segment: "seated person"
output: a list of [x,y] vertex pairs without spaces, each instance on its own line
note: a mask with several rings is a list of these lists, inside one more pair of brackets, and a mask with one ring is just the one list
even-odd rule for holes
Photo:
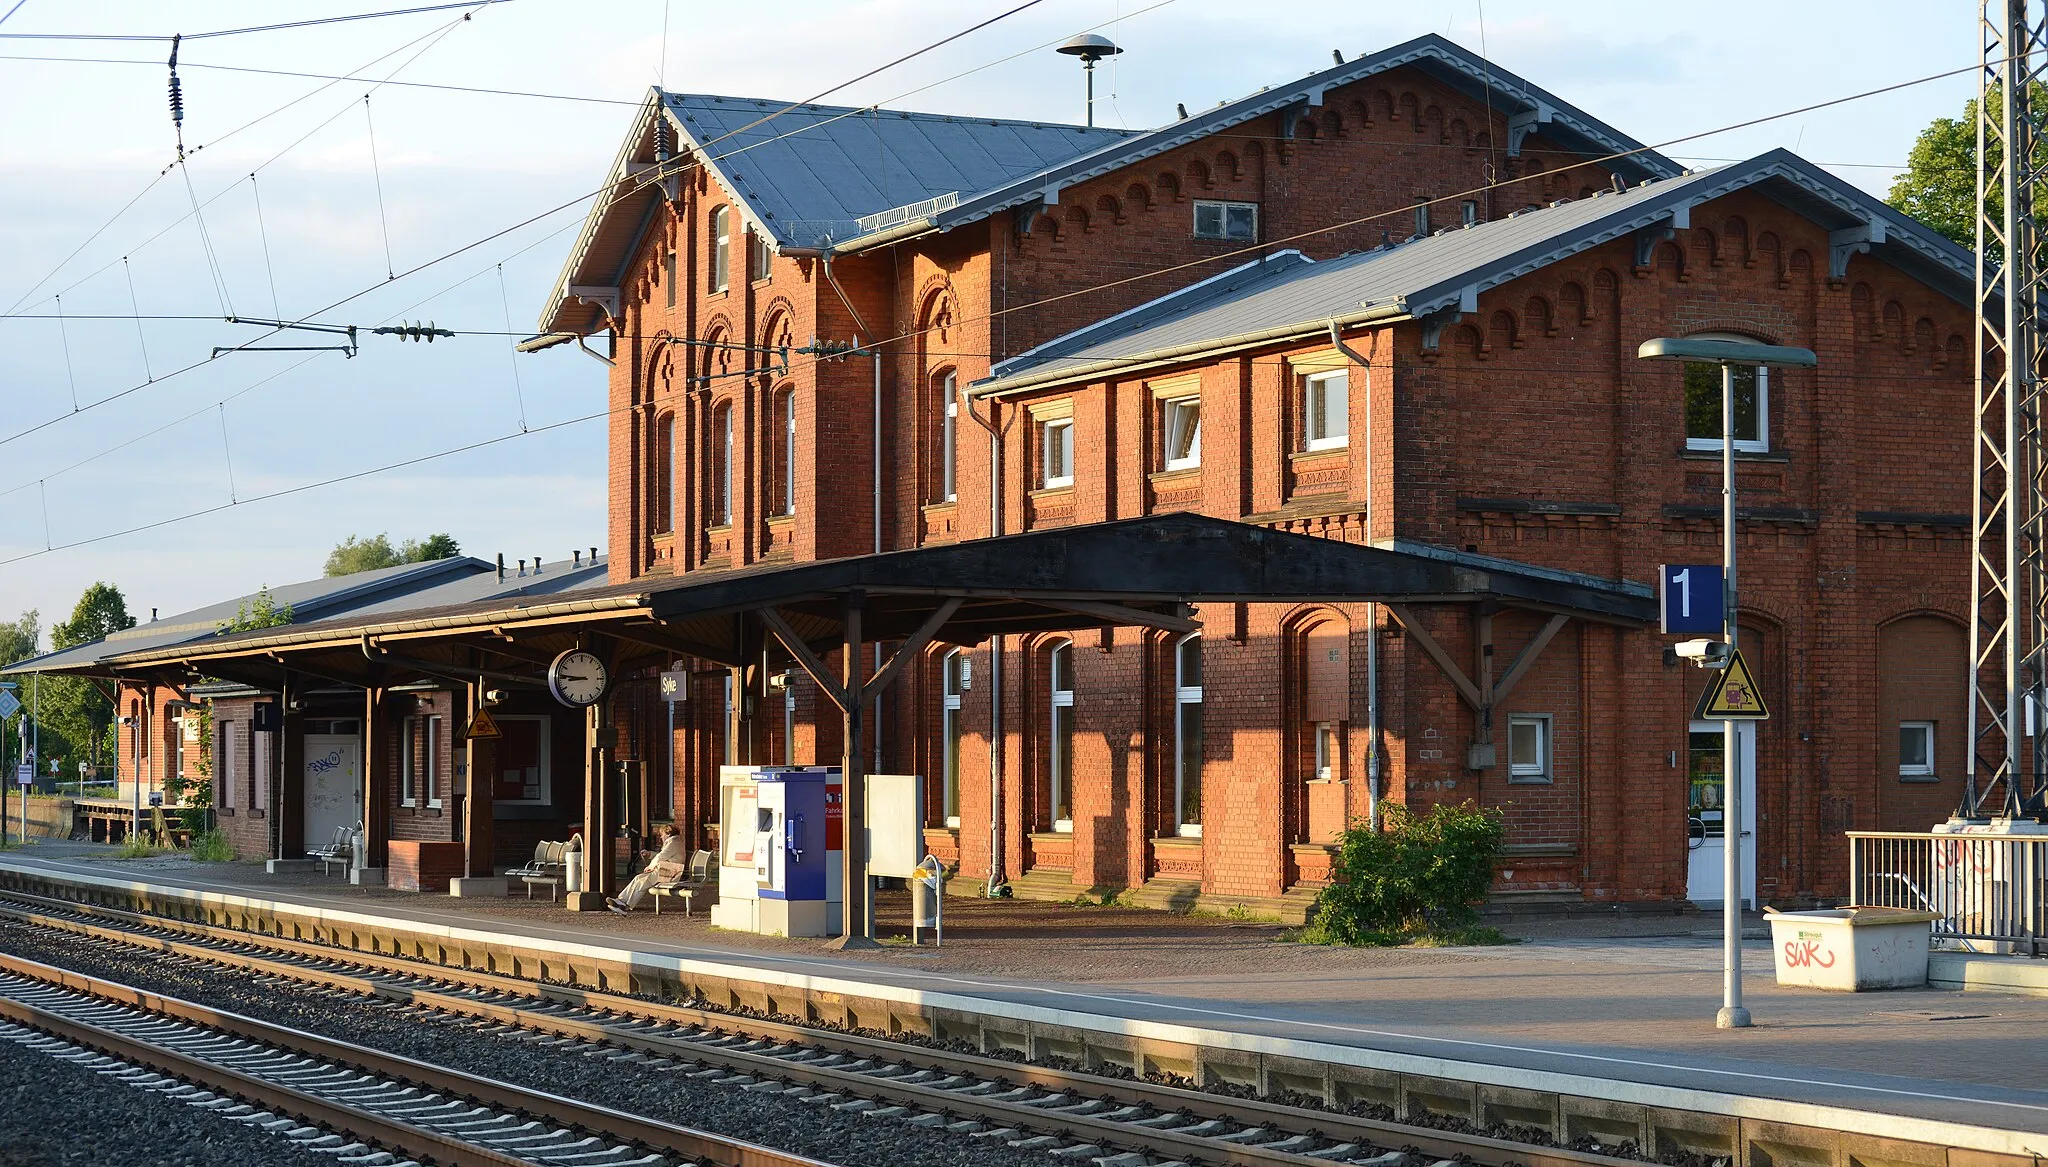
[[645,897],[649,888],[656,884],[682,878],[688,867],[689,853],[675,827],[661,828],[664,840],[660,848],[640,873],[631,879],[616,897],[607,900],[608,909],[619,914],[627,914],[636,908]]

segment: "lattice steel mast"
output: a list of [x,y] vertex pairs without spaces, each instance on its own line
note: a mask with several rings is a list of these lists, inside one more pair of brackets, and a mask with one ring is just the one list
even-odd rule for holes
[[[1983,0],[1979,25],[1982,58],[1976,121],[1977,313],[1981,334],[1976,356],[1974,475],[1978,490],[1973,505],[1970,742],[1961,817],[2012,816],[2042,809],[2042,790],[2026,795],[2020,749],[2030,721],[2044,713],[2044,629],[2048,629],[2048,516],[2044,516],[2040,325],[2044,290],[2040,234],[2034,219],[2035,192],[2043,171],[2043,104],[2033,99],[2048,66],[2048,30],[2034,0]],[[2048,743],[2035,727],[2032,769],[2037,787],[2048,768]]]

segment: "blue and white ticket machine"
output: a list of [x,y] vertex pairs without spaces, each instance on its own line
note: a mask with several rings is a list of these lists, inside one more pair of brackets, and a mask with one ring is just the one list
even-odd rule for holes
[[822,769],[759,770],[754,852],[758,902],[758,930],[761,934],[797,937],[823,937],[835,934],[837,922],[828,904],[828,772]]

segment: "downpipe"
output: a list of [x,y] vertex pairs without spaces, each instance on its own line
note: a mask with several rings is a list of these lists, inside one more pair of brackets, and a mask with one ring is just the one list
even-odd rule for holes
[[[1379,692],[1379,603],[1368,603],[1367,653],[1368,743],[1367,772],[1368,818],[1372,830],[1379,831],[1381,819],[1380,805],[1382,796],[1382,731]],[[1333,318],[1329,323],[1329,335],[1334,348],[1362,370],[1364,385],[1365,421],[1364,448],[1365,495],[1368,534],[1378,517],[1374,503],[1374,434],[1370,360],[1343,340],[1339,323]]]

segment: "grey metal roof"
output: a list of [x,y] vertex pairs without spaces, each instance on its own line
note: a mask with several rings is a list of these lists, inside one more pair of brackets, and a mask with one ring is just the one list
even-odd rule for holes
[[[321,621],[346,614],[373,613],[466,603],[506,596],[552,594],[596,586],[605,582],[604,564],[586,560],[579,570],[564,560],[522,577],[511,573],[500,583],[494,565],[478,558],[459,556],[283,585],[268,590],[275,604],[291,606],[295,625]],[[103,639],[3,667],[7,673],[57,672],[88,666],[112,657],[210,640],[259,593],[250,593],[119,631]]]
[[779,245],[820,247],[950,206],[956,199],[1005,185],[1018,178],[1134,135],[1124,130],[875,109],[806,105],[754,126],[789,103],[773,100],[667,93],[666,107],[689,147],[700,152],[725,186],[745,202],[749,218]]
[[1534,211],[1318,263],[1289,251],[1237,268],[995,364],[992,376],[974,386],[976,394],[1012,392],[1106,371],[1321,331],[1333,320],[1346,325],[1377,319],[1415,318],[1446,310],[1475,311],[1478,294],[1585,249],[1643,230],[1688,224],[1692,207],[1751,185],[1829,229],[1835,266],[1855,251],[1869,251],[1966,304],[1974,294],[1974,257],[1938,233],[1785,150],[1775,150],[1747,161]]
[[[1312,73],[1297,82],[1275,86],[1053,166],[931,212],[914,222],[928,229],[947,230],[998,211],[1025,204],[1192,141],[1279,110],[1321,105],[1326,92],[1403,66],[1419,69],[1442,83],[1507,116],[1510,126],[1509,155],[1518,154],[1522,134],[1532,130],[1583,156],[1599,158],[1631,180],[1671,177],[1683,173],[1679,164],[1537,86],[1438,35],[1430,34]],[[889,224],[838,246],[839,251],[854,251],[901,237],[904,224]]]
[[789,102],[770,99],[651,91],[611,170],[604,194],[595,202],[539,322],[541,331],[590,331],[598,309],[577,299],[571,288],[616,288],[663,196],[657,131],[663,121],[675,131],[676,156],[697,156],[737,199],[741,217],[776,246],[824,247],[951,207],[962,199],[1134,135],[1132,131],[1061,124],[810,104],[778,114]]

